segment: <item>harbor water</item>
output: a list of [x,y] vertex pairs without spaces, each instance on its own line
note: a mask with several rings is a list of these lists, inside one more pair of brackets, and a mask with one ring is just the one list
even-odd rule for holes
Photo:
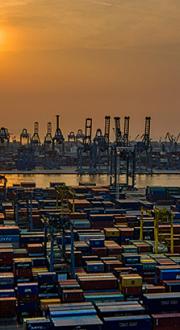
[[[88,175],[66,174],[6,174],[7,182],[7,186],[11,186],[15,184],[19,184],[22,182],[35,182],[37,187],[41,188],[45,188],[49,186],[50,182],[63,182],[68,185],[75,186],[81,183],[85,184],[86,183],[94,183],[98,186],[104,186],[109,185],[110,179],[109,175]],[[136,188],[143,188],[147,186],[180,186],[180,174],[154,174],[152,175],[142,174],[136,176]],[[120,182],[125,184],[125,176],[120,176]]]

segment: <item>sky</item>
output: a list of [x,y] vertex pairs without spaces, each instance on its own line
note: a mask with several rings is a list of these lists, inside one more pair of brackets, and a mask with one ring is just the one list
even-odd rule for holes
[[32,131],[34,121],[39,121],[41,134],[45,134],[47,122],[52,121],[55,127],[55,115],[59,113],[61,120],[61,128],[65,135],[72,130],[76,132],[78,128],[84,128],[85,118],[92,117],[94,131],[99,127],[103,129],[105,115],[112,115],[112,128],[114,127],[113,116],[130,116],[130,134],[132,138],[143,133],[145,116],[152,116],[152,138],[164,137],[168,131],[177,136],[180,130],[180,0],[25,0],[0,0],[0,126],[8,127],[11,134],[16,135],[25,127]]

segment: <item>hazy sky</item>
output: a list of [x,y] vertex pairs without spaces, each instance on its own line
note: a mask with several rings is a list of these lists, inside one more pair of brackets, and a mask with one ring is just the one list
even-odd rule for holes
[[180,0],[0,0],[0,126],[7,126],[14,135],[25,126],[31,131],[35,120],[40,122],[41,132],[45,131],[47,121],[54,121],[56,114],[60,113],[62,130],[66,133],[84,126],[85,117],[93,116],[95,128],[104,126],[104,116],[108,114],[121,116],[130,115],[131,119],[131,136],[135,137],[136,133],[143,132],[144,124],[144,118],[147,114],[152,116],[152,135],[157,136],[164,136],[167,131],[177,134],[180,130]]

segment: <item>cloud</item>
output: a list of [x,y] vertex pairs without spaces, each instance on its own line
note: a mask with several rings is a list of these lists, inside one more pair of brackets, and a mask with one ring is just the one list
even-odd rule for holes
[[31,0],[4,0],[0,3],[0,7],[1,9],[3,8],[7,8],[11,7],[22,6],[26,5],[31,2],[33,1]]
[[68,49],[72,48],[105,49],[116,49],[137,48],[157,49],[166,47],[170,47],[179,44],[180,36],[180,3],[176,0],[153,0],[149,1],[139,0],[70,0],[10,0],[1,2],[0,18],[0,22],[5,23],[10,26],[17,28],[23,49]]
[[96,5],[105,6],[109,6],[107,7],[111,6],[110,7],[114,4],[112,2],[108,1],[102,1],[98,0],[100,1],[96,0],[88,0],[88,2],[89,2]]

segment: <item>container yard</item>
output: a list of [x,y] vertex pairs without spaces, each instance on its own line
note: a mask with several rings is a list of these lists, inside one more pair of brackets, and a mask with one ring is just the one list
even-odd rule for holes
[[7,187],[5,177],[1,177],[0,204],[0,329],[48,330],[79,329],[93,329],[104,330],[108,329],[143,330],[179,329],[180,313],[180,187],[148,187],[144,190],[135,190],[119,187],[118,195],[115,186],[103,186],[89,185],[69,186],[52,182],[50,186],[45,189],[37,188],[34,182],[26,182]]

